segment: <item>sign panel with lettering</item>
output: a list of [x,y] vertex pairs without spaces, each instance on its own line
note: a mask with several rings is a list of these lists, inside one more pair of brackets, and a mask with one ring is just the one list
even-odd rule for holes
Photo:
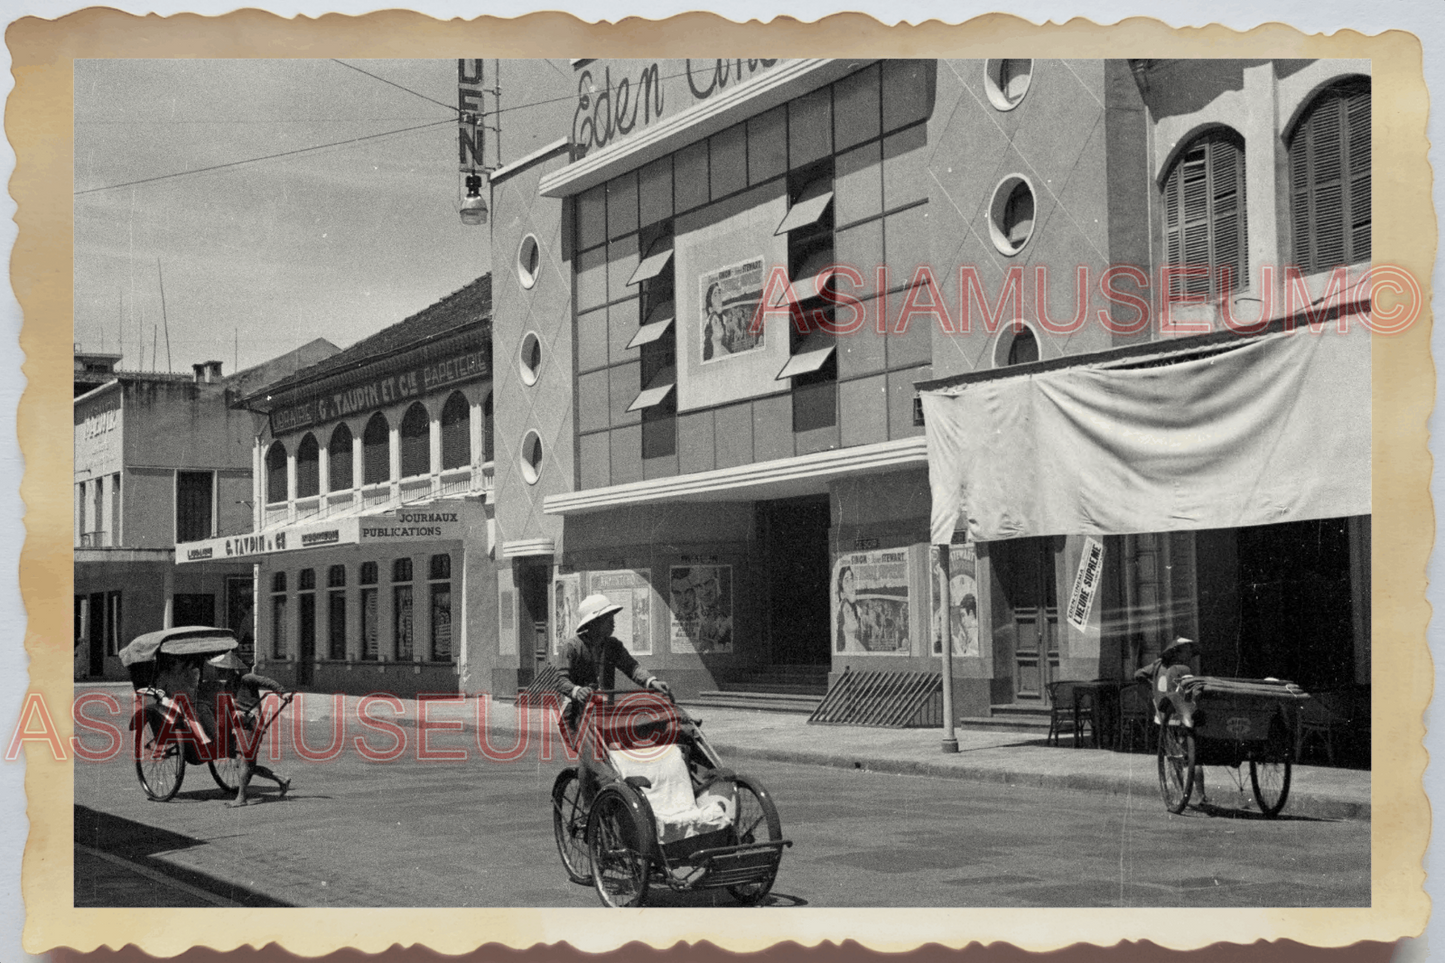
[[119,393],[115,392],[110,399],[110,407],[99,410],[90,407],[76,411],[77,419],[74,428],[74,468],[77,475],[92,477],[120,472],[122,464],[122,412]]
[[421,397],[445,388],[490,376],[491,368],[485,349],[461,351],[445,359],[396,371],[379,377],[374,376],[322,393],[311,395],[292,405],[272,411],[270,419],[273,434],[281,435],[410,399]]
[[1085,537],[1083,550],[1066,611],[1067,622],[1082,632],[1088,624],[1090,612],[1101,580],[1104,549],[1102,543],[1091,537]]

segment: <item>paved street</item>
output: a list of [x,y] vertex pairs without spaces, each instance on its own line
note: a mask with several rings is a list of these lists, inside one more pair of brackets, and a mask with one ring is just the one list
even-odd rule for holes
[[[774,794],[792,847],[784,856],[771,905],[854,906],[1355,906],[1369,905],[1370,822],[1246,818],[1226,769],[1210,769],[1212,813],[1165,814],[1156,794],[1114,795],[729,758],[738,770],[758,776]],[[260,804],[229,810],[205,768],[190,767],[178,797],[166,804],[148,802],[138,785],[128,751],[108,763],[76,762],[77,905],[128,905],[481,906],[596,906],[593,890],[568,883],[553,846],[548,793],[560,760],[542,761],[534,749],[514,764],[487,761],[478,754],[475,733],[431,733],[431,750],[468,749],[465,762],[418,761],[414,744],[395,762],[368,762],[351,746],[332,762],[305,762],[288,747],[278,769],[295,780],[290,796],[282,801],[271,784],[260,780]],[[732,905],[727,895],[654,893],[649,905]],[[332,726],[324,719],[307,724],[305,741],[318,749],[329,743]],[[385,747],[386,736],[366,731],[371,746]]]

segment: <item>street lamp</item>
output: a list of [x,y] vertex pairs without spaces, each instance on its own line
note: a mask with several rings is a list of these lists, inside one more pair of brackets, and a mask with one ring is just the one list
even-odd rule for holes
[[467,194],[462,202],[459,212],[462,223],[469,226],[481,226],[487,224],[489,213],[485,198],[481,196],[482,177],[474,172],[466,176],[465,183]]

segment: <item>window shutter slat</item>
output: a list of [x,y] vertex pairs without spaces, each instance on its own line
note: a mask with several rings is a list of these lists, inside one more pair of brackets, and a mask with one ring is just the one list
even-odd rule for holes
[[1289,140],[1293,231],[1296,259],[1307,274],[1370,258],[1371,203],[1370,198],[1370,88],[1368,80],[1352,79],[1323,91],[1309,107]]

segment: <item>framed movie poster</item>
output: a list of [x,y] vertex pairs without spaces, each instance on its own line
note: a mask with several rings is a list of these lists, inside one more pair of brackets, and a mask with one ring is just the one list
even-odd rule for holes
[[732,568],[728,565],[695,565],[691,566],[673,566],[670,571],[670,646],[673,653],[731,653],[733,644]]
[[[949,557],[949,616],[951,621],[952,655],[957,656],[979,656],[976,554],[974,544],[951,545]],[[931,654],[938,656],[942,655],[943,603],[943,573],[936,554],[930,549],[932,638]]]
[[552,622],[553,628],[553,653],[559,653],[563,643],[575,633],[577,607],[580,601],[580,578],[578,574],[556,575],[553,585],[554,609]]
[[634,656],[652,655],[651,614],[651,588],[647,580],[639,573],[629,570],[616,570],[589,573],[589,594],[602,593],[612,602],[623,607],[615,614],[614,634]]
[[701,302],[698,315],[700,360],[703,365],[716,363],[751,352],[760,351],[764,346],[765,331],[763,326],[753,324],[763,288],[764,275],[763,260],[759,257],[704,273],[700,279]]
[[899,549],[847,553],[836,559],[832,581],[834,651],[844,653],[908,655],[912,652],[909,627],[910,593],[908,549]]

